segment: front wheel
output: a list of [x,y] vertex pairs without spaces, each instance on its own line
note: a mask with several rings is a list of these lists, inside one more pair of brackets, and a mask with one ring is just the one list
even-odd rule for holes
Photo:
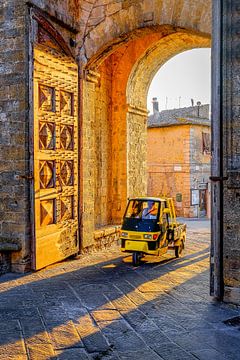
[[137,252],[133,252],[132,257],[132,262],[134,266],[138,266],[140,265],[140,261],[142,256],[141,257],[141,253]]

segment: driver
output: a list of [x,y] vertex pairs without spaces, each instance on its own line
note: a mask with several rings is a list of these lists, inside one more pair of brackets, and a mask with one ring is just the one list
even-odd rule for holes
[[157,213],[157,207],[154,201],[148,201],[148,207],[143,210],[142,217],[145,219],[156,219]]

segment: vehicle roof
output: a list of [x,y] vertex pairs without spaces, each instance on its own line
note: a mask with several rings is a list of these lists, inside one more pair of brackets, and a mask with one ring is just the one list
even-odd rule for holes
[[132,197],[127,199],[130,200],[128,201],[133,200],[149,201],[166,201],[167,197]]

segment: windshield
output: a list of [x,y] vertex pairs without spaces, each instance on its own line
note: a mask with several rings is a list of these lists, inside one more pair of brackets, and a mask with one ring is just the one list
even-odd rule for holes
[[157,219],[158,215],[159,206],[159,202],[151,200],[130,200],[127,207],[125,215],[125,218],[129,218],[146,219]]

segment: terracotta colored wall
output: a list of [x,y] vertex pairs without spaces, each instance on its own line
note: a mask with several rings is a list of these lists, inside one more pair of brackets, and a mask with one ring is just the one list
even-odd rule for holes
[[190,163],[189,148],[190,150],[189,126],[171,126],[173,127],[155,128],[149,128],[147,138],[147,153],[148,175],[148,196],[158,196],[162,194],[175,198],[177,193],[182,193],[182,202],[175,202],[176,209],[178,216],[187,216],[190,200]]
[[[202,132],[210,133],[210,127],[204,126],[196,126],[183,125],[157,128],[148,128],[147,156],[148,172],[148,196],[158,196],[162,194],[173,197],[175,202],[176,210],[178,216],[190,217],[194,217],[199,215],[198,205],[191,206],[191,189],[199,189],[199,184],[208,183],[210,174],[210,155],[203,154],[202,147]],[[182,202],[176,202],[176,196],[178,193],[182,194]],[[209,209],[207,211],[209,215]]]

